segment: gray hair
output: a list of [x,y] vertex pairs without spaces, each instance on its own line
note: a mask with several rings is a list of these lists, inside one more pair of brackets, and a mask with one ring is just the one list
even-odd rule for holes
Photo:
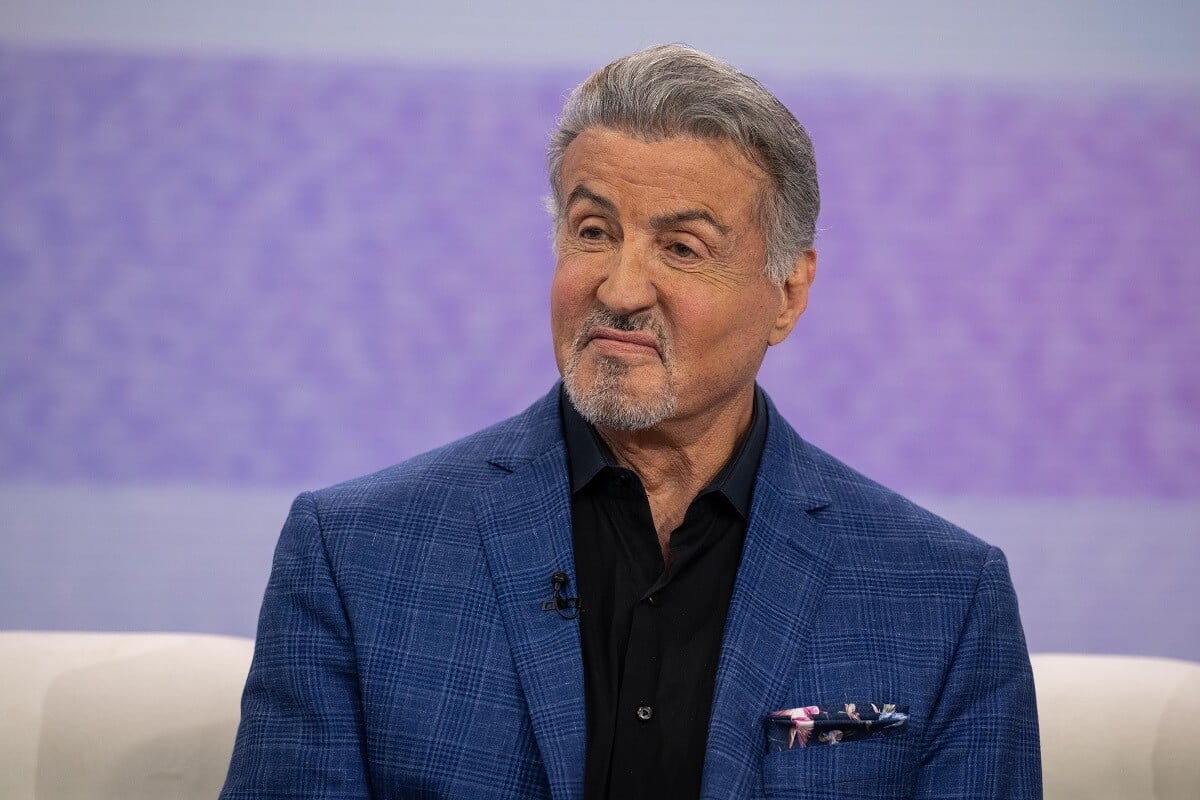
[[785,282],[797,258],[813,245],[820,202],[814,151],[809,135],[788,109],[758,81],[718,59],[684,45],[661,45],[618,59],[592,74],[569,95],[548,148],[548,169],[552,192],[549,205],[558,225],[561,220],[563,197],[561,166],[566,149],[586,128],[605,127],[652,142],[677,137],[729,141],[765,172],[772,184],[759,203],[760,222],[766,245],[766,273],[777,285]]

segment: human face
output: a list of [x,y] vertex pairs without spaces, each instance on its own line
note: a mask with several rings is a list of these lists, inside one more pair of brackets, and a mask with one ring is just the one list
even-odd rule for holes
[[757,210],[767,176],[728,142],[677,138],[647,142],[604,127],[584,130],[567,148],[561,166],[563,205],[555,239],[557,265],[551,292],[551,317],[556,359],[570,398],[586,419],[599,426],[633,431],[749,405],[755,377],[767,347],[785,338],[804,307],[811,274],[778,287],[765,272],[765,245]]

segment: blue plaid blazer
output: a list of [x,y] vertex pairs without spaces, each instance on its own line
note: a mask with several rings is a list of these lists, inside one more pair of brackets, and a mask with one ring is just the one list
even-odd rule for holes
[[[458,442],[364,478],[298,497],[282,532],[266,593],[224,798],[581,798],[584,772],[585,707],[578,623],[543,611],[554,571],[574,575],[567,462],[555,389],[525,413]],[[718,667],[703,780],[705,798],[1040,798],[1038,735],[1033,684],[1015,597],[1002,553],[871,481],[801,439],[769,402],[768,432]],[[908,726],[897,736],[768,752],[764,718],[782,708],[892,702],[909,708]]]

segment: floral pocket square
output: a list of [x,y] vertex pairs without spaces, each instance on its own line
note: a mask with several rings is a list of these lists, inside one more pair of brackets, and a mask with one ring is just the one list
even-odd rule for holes
[[836,707],[805,706],[774,712],[765,719],[768,753],[817,744],[834,744],[862,739],[895,735],[903,730],[908,720],[908,707],[894,704],[859,704],[851,703]]

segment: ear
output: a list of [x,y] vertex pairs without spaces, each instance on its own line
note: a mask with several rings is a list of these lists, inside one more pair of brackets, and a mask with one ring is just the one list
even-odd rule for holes
[[780,311],[771,329],[767,343],[772,346],[784,341],[788,336],[807,307],[809,289],[815,278],[817,262],[816,250],[810,248],[804,251],[796,261],[790,274],[782,286],[778,287],[780,294]]

